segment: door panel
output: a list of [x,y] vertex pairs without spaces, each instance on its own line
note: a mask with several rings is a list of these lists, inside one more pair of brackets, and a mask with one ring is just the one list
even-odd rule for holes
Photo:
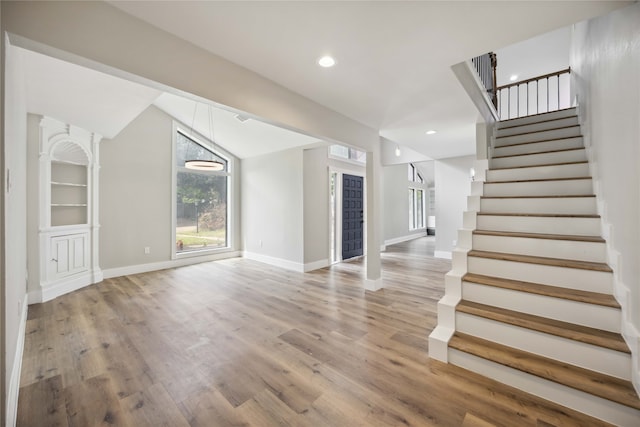
[[364,221],[363,200],[363,177],[343,174],[342,227],[342,260],[363,255],[363,225]]

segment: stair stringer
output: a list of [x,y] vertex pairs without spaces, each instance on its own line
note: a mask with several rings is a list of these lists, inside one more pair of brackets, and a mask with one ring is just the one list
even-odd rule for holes
[[601,235],[606,241],[607,262],[613,270],[613,294],[620,305],[622,313],[621,320],[621,333],[631,352],[632,364],[631,381],[636,391],[640,396],[640,332],[632,323],[630,309],[630,289],[621,279],[618,273],[621,269],[622,255],[616,248],[615,234],[613,232],[614,226],[609,220],[608,207],[602,193],[602,187],[600,179],[599,164],[593,149],[590,134],[590,123],[586,120],[585,115],[578,105],[576,109],[579,124],[583,132],[583,139],[590,175],[593,181],[593,191],[596,196],[598,213],[601,218]]

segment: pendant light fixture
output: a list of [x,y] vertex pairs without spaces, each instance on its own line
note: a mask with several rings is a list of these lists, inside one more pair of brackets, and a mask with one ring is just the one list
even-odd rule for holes
[[[185,161],[185,168],[193,170],[206,171],[220,171],[224,169],[225,165],[221,162],[217,160],[199,159],[189,159]],[[215,152],[214,132],[213,125],[213,116],[212,107],[208,104],[208,116],[210,139]],[[196,114],[199,103],[196,101],[194,108],[194,112],[191,129],[191,133],[193,133],[193,128]]]

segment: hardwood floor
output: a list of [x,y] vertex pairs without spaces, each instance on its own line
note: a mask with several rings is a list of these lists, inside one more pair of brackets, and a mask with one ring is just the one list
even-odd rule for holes
[[363,261],[348,262],[306,274],[291,272],[240,258],[111,279],[29,309],[18,411],[18,426],[382,426],[567,426],[603,425],[596,420],[467,371],[427,358],[427,336],[436,324],[436,304],[443,294],[444,275],[450,268],[449,261],[433,258],[433,236],[389,247],[382,255],[384,289],[375,293],[365,292],[362,285]]

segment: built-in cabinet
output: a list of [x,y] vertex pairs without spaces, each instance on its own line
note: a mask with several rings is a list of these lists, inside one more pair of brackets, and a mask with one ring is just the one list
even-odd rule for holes
[[36,294],[30,297],[31,302],[43,302],[79,288],[102,280],[102,273],[99,264],[98,241],[99,237],[98,202],[99,154],[99,144],[101,136],[77,127],[44,116],[40,123],[39,183],[40,201],[39,237],[40,243],[40,288]]

